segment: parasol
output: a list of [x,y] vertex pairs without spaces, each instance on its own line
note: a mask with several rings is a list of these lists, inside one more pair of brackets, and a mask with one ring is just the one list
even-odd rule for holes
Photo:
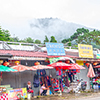
[[[2,78],[2,72],[13,72],[18,70],[13,69],[3,65],[0,65],[1,78]],[[0,80],[0,85],[1,83],[1,79]]]
[[66,57],[59,57],[59,60],[69,60],[73,63],[75,63],[75,62],[72,58]]
[[90,64],[88,72],[87,77],[91,77],[89,78],[95,77],[95,75],[92,65]]
[[47,66],[51,66],[55,68],[56,70],[61,69],[70,69],[68,68],[72,67],[72,65],[64,63],[65,62],[57,62],[55,63],[50,64]]
[[17,70],[3,65],[0,65],[0,71],[3,72],[12,72],[17,71]]
[[60,60],[69,60],[73,63],[75,63],[75,62],[72,58],[66,57],[60,57],[56,58],[49,58],[50,62],[50,64],[54,63]]
[[28,67],[24,65],[19,64],[11,67],[11,68],[18,70],[15,72],[21,72],[27,70],[31,70],[30,67]]
[[[19,82],[21,83],[21,75],[20,72],[22,72],[26,70],[34,70],[32,69],[31,68],[24,65],[18,64],[17,65],[10,67],[17,70],[16,72],[19,72]],[[19,83],[19,87],[21,87],[21,84],[20,84]]]
[[100,65],[98,65],[93,68],[100,68]]
[[52,69],[54,68],[49,66],[43,65],[38,65],[30,67],[32,69]]
[[69,64],[69,65],[73,66],[68,69],[84,69],[86,68],[82,66],[75,63],[73,63]]

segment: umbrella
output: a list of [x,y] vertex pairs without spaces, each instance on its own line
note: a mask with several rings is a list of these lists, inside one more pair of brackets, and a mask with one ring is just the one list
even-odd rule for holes
[[100,65],[98,65],[93,68],[100,68]]
[[95,74],[91,64],[90,65],[88,72],[87,77],[91,77],[89,78],[95,77]]
[[52,69],[54,68],[49,66],[43,65],[38,65],[30,67],[32,69]]
[[75,62],[72,58],[66,57],[59,57],[59,60],[69,60],[73,63],[75,63]]
[[72,65],[64,63],[65,62],[58,62],[50,64],[47,66],[51,66],[54,67],[57,71],[60,67],[60,69],[70,69],[68,68],[72,67]]
[[28,67],[24,65],[19,64],[11,67],[11,68],[18,70],[15,72],[21,72],[27,70],[31,70],[30,67]]
[[75,63],[73,63],[69,64],[69,65],[73,66],[68,69],[84,69],[86,68],[82,66]]
[[[1,74],[2,72],[13,72],[18,70],[13,69],[3,65],[0,65],[0,68]],[[1,79],[2,78],[2,74],[1,75]],[[1,85],[1,81],[0,79],[0,83]]]
[[[21,75],[20,72],[22,72],[26,70],[33,70],[31,68],[24,65],[19,64],[11,67],[11,68],[18,70],[15,72],[19,72],[19,82],[21,83]],[[21,87],[21,84],[20,84],[19,83],[19,87]]]
[[37,70],[37,69],[33,67],[29,67],[29,69],[34,71]]
[[50,64],[54,63],[60,60],[69,60],[73,63],[74,63],[76,62],[72,59],[68,57],[59,57],[57,58],[50,58],[49,61],[50,59]]
[[17,71],[17,70],[3,65],[0,65],[0,71],[3,72],[12,72]]

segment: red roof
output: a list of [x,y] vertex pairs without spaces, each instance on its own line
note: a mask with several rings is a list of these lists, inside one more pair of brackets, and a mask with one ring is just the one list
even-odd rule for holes
[[[7,53],[12,55],[15,56],[28,57],[38,57],[47,58],[45,57],[49,58],[58,57],[62,57],[60,56],[48,56],[46,52],[38,52],[30,51],[16,50],[0,50],[0,53],[3,54],[7,54]],[[64,55],[66,56],[62,56],[65,57],[78,58],[78,56]]]

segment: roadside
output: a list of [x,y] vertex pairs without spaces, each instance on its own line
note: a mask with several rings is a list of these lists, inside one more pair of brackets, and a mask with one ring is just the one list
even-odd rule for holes
[[[91,92],[93,93],[89,93],[85,92],[87,93],[81,93],[77,94],[73,93],[66,94],[68,93],[63,93],[63,95],[61,96],[56,95],[44,96],[39,96],[41,97],[30,99],[33,100],[86,100],[90,98],[91,99],[90,100],[92,99],[91,98],[95,98],[91,100],[99,100],[100,100],[99,96],[100,98],[100,92],[96,93]],[[94,99],[97,98],[99,99]]]

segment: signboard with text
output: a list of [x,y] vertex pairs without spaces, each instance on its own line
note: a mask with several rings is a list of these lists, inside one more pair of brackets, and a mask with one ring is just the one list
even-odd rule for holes
[[47,53],[49,55],[58,55],[56,56],[61,55],[65,55],[65,51],[64,48],[63,43],[46,43]]
[[83,61],[79,60],[76,60],[76,63],[82,66],[84,65]]
[[79,56],[79,57],[86,58],[93,58],[93,50],[92,45],[79,44],[78,43]]
[[19,97],[20,95],[24,97],[25,98],[27,98],[27,89],[25,88],[17,88],[19,89],[15,89],[9,90],[7,91],[9,99],[10,100],[19,100]]

